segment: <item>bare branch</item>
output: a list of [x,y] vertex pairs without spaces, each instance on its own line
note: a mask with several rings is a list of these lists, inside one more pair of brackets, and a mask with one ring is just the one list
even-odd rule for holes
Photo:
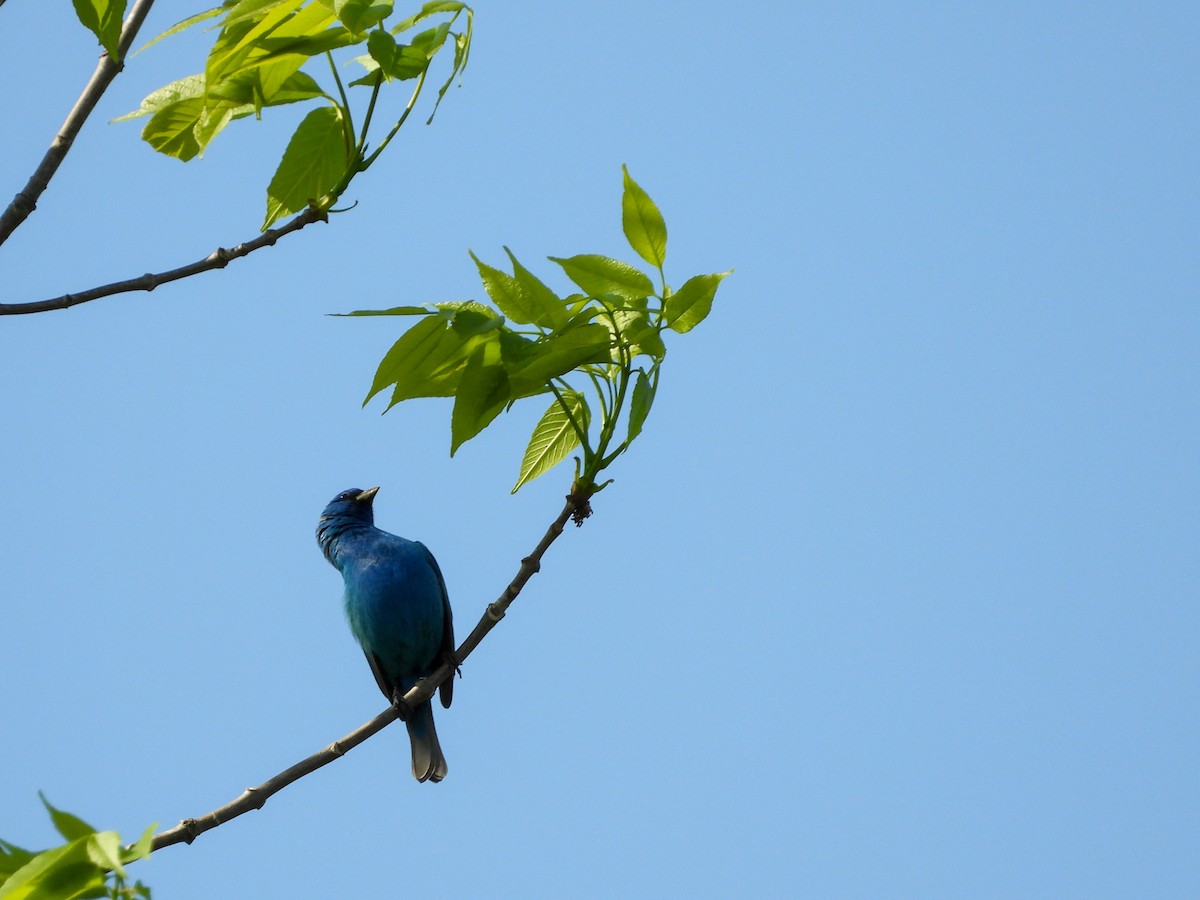
[[285,225],[265,232],[253,240],[228,248],[219,248],[196,262],[156,274],[150,273],[90,289],[79,293],[67,294],[51,299],[26,303],[0,304],[0,316],[29,314],[67,308],[114,294],[137,291],[151,291],[160,285],[226,266],[230,261],[243,257],[261,248],[274,245],[279,238],[301,229],[314,222],[327,220],[327,213],[314,207],[308,207]]
[[109,85],[124,66],[124,60],[155,0],[136,0],[123,25],[118,47],[121,61],[115,62],[103,51],[91,77],[51,144],[42,160],[22,191],[18,193],[0,217],[0,245],[28,218],[36,207],[37,202],[69,151],[77,135]]
[[[152,852],[179,842],[191,843],[197,836],[251,810],[261,809],[272,795],[300,778],[333,761],[378,732],[398,718],[397,707],[392,706],[352,732],[255,787],[249,788],[232,801],[198,818],[183,820],[179,825],[156,834],[151,845]],[[567,521],[573,517],[580,523],[589,510],[587,496],[572,491],[563,510],[531,554],[523,559],[517,574],[495,602],[489,604],[481,620],[456,651],[454,660],[447,660],[431,675],[423,679],[403,696],[403,702],[412,707],[431,698],[440,684],[454,674],[458,664],[465,660],[502,617],[532,575],[539,571],[542,555],[563,531]]]

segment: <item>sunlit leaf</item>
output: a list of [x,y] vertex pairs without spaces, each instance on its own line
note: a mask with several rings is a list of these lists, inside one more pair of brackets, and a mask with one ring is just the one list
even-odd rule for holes
[[678,291],[671,294],[665,299],[663,311],[664,321],[674,330],[681,333],[689,331],[702,321],[710,313],[715,293],[721,281],[730,273],[724,273],[693,276]]
[[542,392],[547,382],[588,363],[605,363],[612,360],[611,335],[608,328],[599,324],[587,324],[550,338],[530,343],[524,358],[513,362],[506,362],[513,396],[519,397]]
[[393,6],[393,0],[333,0],[334,9],[339,19],[351,32],[360,33],[374,26],[391,14]]
[[624,232],[632,248],[648,263],[661,269],[665,259],[667,242],[667,233],[664,220],[659,210],[649,196],[631,177],[627,168],[623,165],[622,223]]
[[380,362],[370,390],[363,404],[389,385],[395,386],[388,408],[404,400],[419,397],[440,397],[453,396],[469,353],[485,338],[479,335],[465,335],[449,326],[445,320],[436,316],[430,316],[418,322],[400,337]]
[[13,873],[0,887],[0,900],[57,900],[87,896],[101,896],[94,892],[104,887],[105,869],[90,860],[88,850],[92,836],[90,834],[58,847],[39,853]]
[[39,790],[39,797],[50,816],[55,828],[64,839],[71,841],[95,833],[96,829],[71,813],[58,809],[48,802],[45,796]]
[[139,48],[133,55],[137,55],[164,39],[181,32],[201,22],[220,15],[225,7],[217,6],[188,17],[158,35]]
[[120,61],[119,52],[119,40],[126,7],[126,0],[73,0],[77,17],[84,26],[93,32],[110,57],[115,61]]
[[639,371],[632,393],[628,424],[627,441],[632,442],[641,432],[653,402],[656,389],[648,375],[643,371]]
[[650,320],[649,314],[643,309],[622,309],[615,311],[613,316],[619,329],[620,338],[628,348],[631,358],[640,354],[644,354],[660,360],[666,355],[666,348],[658,330]]
[[[519,324],[549,324],[553,314],[545,306],[547,299],[544,294],[527,291],[524,281],[484,263],[473,254],[469,253],[476,264],[482,282],[490,298],[507,318]],[[561,302],[556,302],[551,305],[561,310]]]
[[584,254],[565,259],[549,257],[561,266],[571,280],[592,297],[603,297],[609,293],[628,299],[638,299],[654,294],[653,283],[643,272],[621,261],[598,255]]
[[205,90],[205,78],[203,73],[197,73],[177,80],[154,91],[143,99],[138,109],[112,120],[114,122],[120,122],[155,113],[182,100],[203,97]]
[[459,382],[451,419],[452,436],[451,457],[464,442],[475,436],[493,421],[510,399],[509,379],[502,363],[499,341],[489,340],[476,347],[467,362]]
[[143,129],[141,137],[157,151],[185,162],[197,156],[201,149],[194,130],[204,112],[204,101],[202,97],[194,97],[169,104],[154,114]]
[[503,247],[513,266],[515,279],[519,285],[533,316],[531,321],[544,327],[555,329],[564,326],[569,318],[565,301],[558,296],[519,262],[508,247]]
[[516,493],[521,486],[545,473],[567,457],[574,448],[580,444],[580,438],[572,423],[572,418],[585,434],[590,423],[589,411],[583,395],[573,390],[566,390],[562,395],[570,415],[556,399],[535,427],[521,463],[518,479],[511,492]]
[[125,873],[122,860],[122,847],[119,834],[113,831],[94,833],[87,843],[88,858],[96,865],[102,869],[115,871],[123,877]]
[[332,313],[331,316],[341,316],[345,317],[354,316],[395,316],[418,315],[429,315],[433,314],[428,308],[420,306],[400,306],[382,310],[360,310],[347,313]]
[[348,161],[346,144],[341,113],[337,107],[323,106],[310,112],[302,121],[290,141],[267,191],[267,211],[263,226],[263,231],[282,216],[295,212],[320,199],[336,185],[345,172]]

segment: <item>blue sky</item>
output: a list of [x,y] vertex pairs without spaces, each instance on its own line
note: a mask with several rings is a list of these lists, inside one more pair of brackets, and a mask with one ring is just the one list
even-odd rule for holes
[[[449,405],[433,401],[359,409],[377,362],[398,335],[396,321],[326,318],[328,312],[481,296],[467,248],[497,264],[505,244],[547,280],[557,278],[545,255],[627,254],[619,228],[621,162],[662,207],[670,232],[668,278],[735,268],[706,323],[673,343],[648,427],[581,529],[564,533],[507,617],[469,661],[439,729],[451,774],[437,787],[411,780],[404,734],[395,726],[249,815],[143,863],[138,873],[162,898],[431,894],[455,896],[1192,897],[1200,888],[1200,721],[1198,291],[1200,13],[1194,4],[758,4],[743,18],[714,3],[480,4],[472,64],[431,127],[413,125],[348,195],[358,207],[216,274],[63,312],[0,321],[3,636],[0,837],[31,847],[54,840],[35,794],[126,835],[204,813],[369,719],[383,702],[342,618],[339,582],[311,535],[322,506],[341,488],[379,484],[377,524],[428,544],[441,562],[464,635],[560,510],[567,470],[508,495],[536,409],[520,410],[449,458]],[[301,109],[234,126],[186,167],[139,144],[137,125],[106,125],[154,88],[201,67],[201,33],[139,55],[111,89],[33,217],[0,251],[4,300],[37,299],[187,262],[256,234],[266,184]],[[5,120],[0,177],[18,191],[95,64],[94,42],[59,5],[13,3],[0,10]],[[145,27],[149,36],[194,10],[163,2]]]

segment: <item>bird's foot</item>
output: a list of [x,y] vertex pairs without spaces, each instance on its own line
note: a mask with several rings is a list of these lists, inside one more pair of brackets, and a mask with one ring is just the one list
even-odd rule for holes
[[410,717],[413,713],[413,708],[402,698],[405,692],[398,688],[393,692],[392,699],[392,705],[401,721],[407,722]]

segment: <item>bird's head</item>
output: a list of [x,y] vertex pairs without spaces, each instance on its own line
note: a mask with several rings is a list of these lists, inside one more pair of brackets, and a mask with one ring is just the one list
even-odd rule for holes
[[336,519],[347,519],[356,520],[369,525],[373,524],[373,499],[380,488],[374,487],[364,490],[355,488],[342,491],[327,505],[321,516],[321,521]]

